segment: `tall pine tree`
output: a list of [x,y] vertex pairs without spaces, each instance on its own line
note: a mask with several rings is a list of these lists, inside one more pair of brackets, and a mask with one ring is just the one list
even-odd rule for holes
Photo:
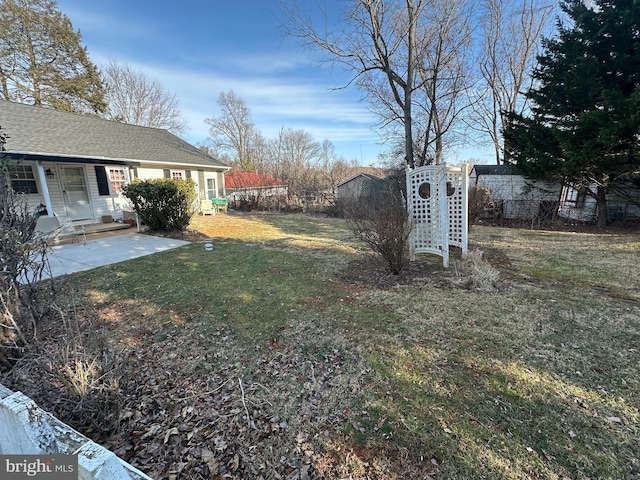
[[640,174],[640,0],[566,0],[560,5],[569,18],[570,27],[558,22],[559,35],[544,42],[544,52],[538,59],[540,64],[534,72],[535,86],[526,93],[532,104],[530,115],[511,114],[512,124],[504,133],[511,157],[521,171],[530,177],[559,181],[583,189],[585,193],[596,199],[598,208],[597,225],[603,227],[607,222],[606,193],[614,186]]
[[101,79],[97,67],[89,60],[86,48],[82,46],[80,33],[74,30],[69,18],[58,10],[56,0],[0,0],[0,97],[8,100],[55,108],[68,111],[96,113],[104,111],[106,107]]

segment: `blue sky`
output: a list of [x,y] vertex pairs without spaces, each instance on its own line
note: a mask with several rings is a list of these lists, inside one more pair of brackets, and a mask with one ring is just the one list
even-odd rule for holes
[[319,54],[303,48],[293,39],[283,37],[280,27],[282,16],[277,6],[279,0],[207,0],[157,1],[137,0],[58,0],[59,9],[69,16],[75,29],[79,29],[91,58],[99,67],[111,60],[124,63],[158,81],[178,98],[181,110],[189,125],[185,138],[192,143],[204,143],[208,136],[208,125],[203,122],[205,118],[220,115],[217,100],[221,92],[233,90],[245,101],[257,129],[267,138],[274,138],[282,127],[306,130],[319,141],[329,139],[335,146],[337,155],[367,165],[377,163],[379,152],[384,150],[376,131],[376,118],[360,99],[360,93],[353,87],[336,91],[335,87],[345,86],[351,77],[346,73],[321,63]]

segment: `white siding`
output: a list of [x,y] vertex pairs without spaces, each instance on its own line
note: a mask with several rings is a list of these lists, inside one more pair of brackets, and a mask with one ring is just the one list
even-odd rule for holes
[[47,186],[55,215],[61,217],[66,216],[62,195],[62,189],[60,183],[60,173],[57,169],[55,163],[49,163],[43,162],[43,166],[44,170],[50,169],[55,174],[54,178],[47,178]]
[[138,167],[137,170],[137,177],[141,180],[147,180],[164,178],[164,171],[162,168],[158,168]]
[[630,199],[614,194],[609,195],[607,199],[608,212],[610,221],[625,220],[636,220],[640,219],[640,206],[638,205],[640,202],[640,191],[636,190],[631,190],[629,194]]
[[560,196],[561,186],[544,182],[535,182],[527,181],[522,175],[481,175],[478,177],[472,176],[470,184],[487,187],[491,193],[493,200],[502,202],[503,208],[502,214],[505,219],[528,219],[536,217],[540,210],[540,203],[544,201],[558,202]]
[[[624,221],[632,221],[640,218],[640,207],[629,199],[613,193],[606,195],[607,201],[608,219],[611,222]],[[560,217],[568,219],[583,222],[592,222],[596,220],[597,214],[597,204],[596,199],[586,194],[583,202],[578,205],[569,202],[563,201],[560,211]],[[640,203],[640,193],[632,190],[628,193],[632,200]],[[591,186],[594,191],[596,186]],[[571,187],[565,187],[567,191]]]

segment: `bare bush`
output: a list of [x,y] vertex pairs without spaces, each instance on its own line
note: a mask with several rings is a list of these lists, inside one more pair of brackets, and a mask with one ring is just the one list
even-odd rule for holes
[[343,202],[346,219],[355,237],[361,241],[382,259],[389,271],[393,274],[399,274],[404,268],[407,258],[408,239],[411,231],[411,224],[407,210],[404,172],[400,171],[380,181],[365,195]]
[[127,385],[126,366],[129,353],[125,351],[117,352],[108,346],[106,331],[98,322],[77,306],[72,292],[61,290],[55,308],[42,323],[42,336],[23,347],[24,354],[0,380],[11,388],[23,391],[39,404],[45,405],[61,420],[82,432],[90,435],[114,433],[120,430],[122,422],[120,416],[124,400],[123,388]]
[[11,185],[11,174],[13,162],[3,154],[5,141],[7,136],[0,132],[0,284],[0,364],[10,368],[14,359],[21,354],[22,348],[36,337],[38,322],[50,310],[55,294],[55,285],[40,282],[48,269],[46,239],[38,235],[35,230],[37,219],[35,214],[29,208],[25,195],[15,192]]
[[462,278],[459,284],[466,288],[485,291],[496,290],[500,276],[500,272],[484,259],[482,250],[476,249],[468,252],[461,261],[455,262],[455,270],[458,276]]
[[470,225],[479,223],[478,222],[486,215],[487,211],[491,206],[493,201],[490,189],[485,186],[473,186],[469,188],[468,205],[468,221]]

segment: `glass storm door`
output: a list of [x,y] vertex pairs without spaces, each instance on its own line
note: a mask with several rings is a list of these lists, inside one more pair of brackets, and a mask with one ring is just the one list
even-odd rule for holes
[[88,219],[92,217],[92,210],[86,184],[84,167],[66,167],[60,167],[61,173],[63,192],[63,198],[68,217],[72,220]]

